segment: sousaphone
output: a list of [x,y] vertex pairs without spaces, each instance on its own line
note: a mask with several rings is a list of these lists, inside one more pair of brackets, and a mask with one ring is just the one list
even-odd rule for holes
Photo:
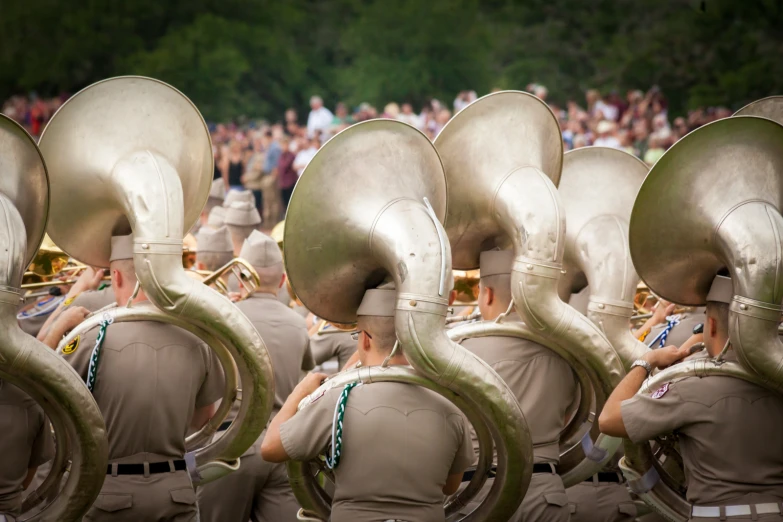
[[59,485],[63,470],[70,458],[70,474],[56,498],[40,512],[25,520],[68,522],[80,520],[90,507],[100,491],[105,477],[108,451],[105,426],[99,409],[90,392],[73,369],[50,349],[20,329],[16,316],[21,297],[20,287],[25,269],[33,259],[44,236],[49,204],[49,188],[45,163],[34,141],[23,128],[5,116],[0,115],[0,247],[4,253],[0,269],[0,320],[3,324],[3,335],[0,344],[0,378],[17,386],[42,406],[53,426],[57,437],[57,451],[50,474],[44,484],[47,488]]
[[162,82],[144,77],[117,77],[93,84],[69,99],[50,120],[40,140],[41,151],[49,163],[52,198],[48,232],[54,242],[74,258],[92,266],[109,267],[110,236],[132,233],[134,240],[134,264],[139,283],[151,303],[115,308],[85,321],[59,345],[97,325],[107,314],[116,321],[156,320],[171,323],[195,333],[215,350],[227,375],[224,398],[217,413],[201,431],[188,439],[189,449],[210,439],[239,395],[238,380],[241,385],[241,405],[237,417],[222,438],[185,456],[195,483],[205,483],[237,468],[239,457],[256,441],[268,422],[274,399],[272,367],[265,345],[252,324],[236,307],[214,290],[186,275],[182,263],[182,239],[198,218],[210,190],[213,169],[211,144],[207,127],[197,108],[181,92]]
[[[311,312],[331,322],[346,324],[357,322],[356,312],[365,291],[391,279],[398,293],[395,321],[398,340],[412,368],[392,367],[370,367],[342,373],[324,386],[340,385],[350,381],[375,382],[383,380],[418,383],[454,401],[472,421],[481,442],[479,467],[467,489],[445,508],[448,514],[458,510],[480,489],[492,464],[493,441],[498,453],[498,474],[488,498],[465,520],[507,520],[517,510],[532,474],[532,447],[527,425],[513,394],[494,371],[447,337],[445,325],[449,293],[453,284],[449,243],[440,221],[445,217],[447,189],[441,161],[430,141],[419,131],[403,123],[389,120],[374,120],[349,127],[327,142],[307,167],[295,189],[286,215],[285,254],[286,271],[296,294]],[[289,477],[301,505],[325,520],[329,514],[329,499],[313,480],[308,463],[289,464]],[[323,184],[352,187],[352,191],[324,196]]]
[[[563,161],[563,146],[558,121],[547,105],[532,95],[515,90],[486,95],[459,112],[444,128],[435,140],[435,145],[444,163],[448,190],[448,204],[444,226],[451,243],[455,268],[465,270],[478,268],[480,251],[497,247],[514,249],[515,259],[512,275],[513,306],[525,322],[478,323],[451,330],[452,338],[494,335],[516,336],[540,343],[562,356],[575,371],[581,390],[581,404],[560,439],[567,440],[579,430],[590,414],[590,398],[595,394],[598,414],[606,398],[624,374],[623,365],[599,327],[558,298],[558,283],[564,275],[563,257],[566,240],[565,214],[557,192]],[[562,455],[559,470],[566,487],[583,481],[597,472],[619,447],[620,439],[599,435],[597,427],[582,439],[582,444],[572,447]]]
[[[632,212],[630,227],[630,244],[633,260],[639,274],[652,291],[671,302],[702,307],[716,272],[726,268],[731,275],[734,296],[729,309],[729,342],[738,356],[739,364],[723,360],[701,359],[678,364],[653,376],[639,393],[648,393],[664,383],[684,376],[729,375],[772,388],[779,392],[783,389],[783,343],[777,338],[783,298],[783,216],[783,126],[769,119],[750,116],[736,116],[711,123],[691,132],[669,149],[654,166],[641,187]],[[643,482],[645,487],[635,491],[654,509],[670,520],[686,520],[690,515],[690,505],[670,485],[658,479],[658,462],[648,453],[621,461],[625,475]]]

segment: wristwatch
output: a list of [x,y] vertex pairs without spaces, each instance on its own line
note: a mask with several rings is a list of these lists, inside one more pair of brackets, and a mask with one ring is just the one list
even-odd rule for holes
[[638,359],[633,362],[630,369],[631,370],[636,367],[641,367],[645,369],[648,377],[650,375],[653,369],[650,363],[643,359]]

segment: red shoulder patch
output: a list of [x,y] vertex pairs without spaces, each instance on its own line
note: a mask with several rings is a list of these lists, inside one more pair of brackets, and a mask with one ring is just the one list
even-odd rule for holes
[[654,399],[659,399],[663,397],[668,391],[671,383],[667,382],[662,385],[659,389],[652,393],[651,398]]

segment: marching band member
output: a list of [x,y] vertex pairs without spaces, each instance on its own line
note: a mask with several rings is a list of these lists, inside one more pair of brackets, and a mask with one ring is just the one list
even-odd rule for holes
[[[689,354],[689,349],[669,346],[651,351],[635,364],[608,399],[599,419],[601,431],[612,436],[629,438],[637,444],[661,435],[674,433],[678,438],[686,476],[687,500],[693,504],[691,520],[697,522],[719,521],[782,520],[781,511],[783,504],[783,453],[777,444],[770,443],[783,437],[783,400],[772,391],[741,379],[727,376],[687,377],[666,383],[650,395],[636,394],[653,369],[667,367],[679,361]],[[704,334],[706,348],[711,357],[717,357],[728,343],[729,305],[732,299],[732,283],[730,278],[717,275],[707,296],[706,319]],[[735,359],[734,351],[729,348],[725,359]]]
[[0,467],[0,522],[15,522],[15,516],[20,515],[22,503],[22,493],[34,479],[38,467],[54,458],[54,443],[49,424],[41,407],[20,389],[6,381],[0,380],[0,452],[2,463]]
[[319,366],[331,359],[337,358],[338,371],[344,369],[347,363],[356,352],[356,343],[352,337],[352,332],[339,330],[335,328],[327,323],[310,336],[310,344],[315,364]]
[[227,227],[222,226],[218,228],[212,228],[202,227],[199,231],[196,237],[197,242],[196,263],[197,270],[215,271],[233,259],[233,248],[230,234]]
[[[523,503],[511,521],[569,521],[570,510],[563,482],[556,471],[560,453],[559,437],[565,427],[567,411],[576,396],[576,381],[568,363],[551,350],[534,342],[513,337],[488,336],[465,339],[460,344],[489,364],[499,374],[514,393],[527,419],[529,419],[534,451],[534,474]],[[512,301],[510,276],[514,259],[513,251],[483,251],[480,256],[480,286],[478,304],[483,320],[492,321],[507,311]],[[464,514],[471,512],[488,492],[492,482],[490,477],[485,485],[483,492],[468,505]],[[519,320],[513,311],[504,320]],[[474,438],[474,452],[478,456],[478,441]]]
[[[244,243],[240,256],[252,265],[260,277],[261,285],[246,299],[237,303],[238,308],[249,318],[264,340],[272,360],[275,377],[275,411],[279,410],[301,379],[304,373],[314,367],[305,322],[299,315],[276,299],[276,293],[285,281],[282,256],[276,241],[255,230]],[[292,492],[285,465],[264,460],[259,453],[261,439],[242,456],[239,470],[199,489],[199,501],[202,522],[278,522],[295,521],[299,506]],[[223,425],[228,428],[229,421]]]
[[[335,470],[335,489],[331,518],[332,522],[357,522],[393,519],[411,521],[444,521],[443,495],[455,493],[461,481],[463,473],[473,458],[468,425],[459,410],[447,400],[428,390],[414,385],[390,382],[357,386],[351,391],[345,406],[339,463]],[[331,440],[335,409],[343,389],[333,388],[297,413],[298,403],[318,388],[325,375],[314,373],[308,375],[295,389],[269,427],[262,445],[262,455],[265,460],[279,462],[295,459],[304,461],[314,458],[328,446]],[[407,365],[405,353],[392,353],[396,341],[394,311],[397,293],[391,288],[367,290],[358,311],[358,354],[363,366],[381,365],[387,358],[390,365]]]
[[[63,348],[63,356],[87,382],[105,418],[109,442],[109,466],[101,493],[86,516],[86,520],[115,522],[149,520],[198,520],[196,497],[184,459],[186,434],[190,428],[200,429],[214,413],[216,401],[223,395],[223,373],[219,362],[211,350],[192,334],[168,324],[149,321],[115,323],[107,328],[99,349],[96,344],[101,329],[94,329]],[[131,298],[137,281],[133,263],[133,244],[131,236],[117,236],[111,240],[111,261],[112,287],[119,303],[125,303]],[[59,316],[44,339],[44,343],[55,349],[63,335],[81,322],[87,313],[83,307],[71,307]],[[142,289],[132,302],[137,303],[147,300]]]
[[252,203],[245,201],[235,201],[229,206],[226,211],[224,220],[229,229],[234,247],[234,254],[238,256],[244,242],[262,221],[258,211]]

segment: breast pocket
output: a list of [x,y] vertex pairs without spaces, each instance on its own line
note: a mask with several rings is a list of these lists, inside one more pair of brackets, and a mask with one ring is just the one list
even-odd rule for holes
[[133,494],[100,494],[97,498],[94,504],[94,507],[102,511],[112,513],[131,508],[133,504]]

